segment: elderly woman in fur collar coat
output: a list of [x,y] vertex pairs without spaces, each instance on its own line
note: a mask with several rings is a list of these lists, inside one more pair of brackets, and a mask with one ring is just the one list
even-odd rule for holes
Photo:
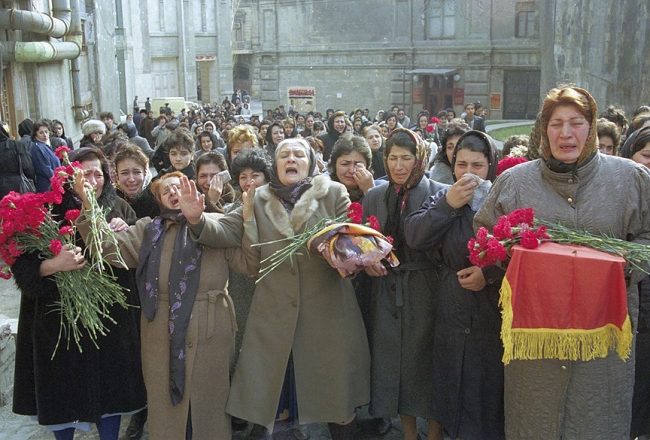
[[[300,255],[293,258],[293,265],[288,259],[258,283],[249,314],[241,352],[232,383],[227,409],[231,415],[271,428],[275,420],[290,417],[301,423],[329,422],[332,439],[351,439],[355,426],[354,409],[369,402],[369,353],[364,326],[351,282],[343,278],[321,257]],[[315,154],[304,139],[288,139],[277,145],[270,183],[256,190],[253,185],[244,195],[244,231],[243,246],[249,269],[260,270],[260,261],[287,245],[287,241],[251,248],[252,243],[264,243],[291,237],[325,218],[344,214],[350,202],[345,187],[323,175],[313,177],[316,165]]]

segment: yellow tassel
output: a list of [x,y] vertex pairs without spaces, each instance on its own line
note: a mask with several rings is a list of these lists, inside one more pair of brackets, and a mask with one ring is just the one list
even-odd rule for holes
[[512,359],[526,360],[545,359],[577,360],[588,361],[593,359],[606,357],[610,350],[615,350],[621,359],[626,360],[629,356],[633,338],[630,319],[628,314],[620,330],[615,324],[608,324],[600,328],[588,330],[578,329],[569,329],[563,330],[543,328],[537,329],[512,329],[513,316],[512,303],[512,289],[505,276],[500,291],[499,305],[502,309],[502,325],[501,336],[504,346],[503,363],[507,365]]
[[512,298],[512,290],[507,277],[504,277],[500,291],[499,307],[501,307],[502,323],[501,337],[504,345],[504,351],[502,361],[506,366],[513,358],[513,350],[512,331],[511,333],[513,319]]

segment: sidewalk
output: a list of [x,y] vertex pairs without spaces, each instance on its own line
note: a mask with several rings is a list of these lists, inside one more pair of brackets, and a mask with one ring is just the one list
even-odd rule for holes
[[[0,408],[0,437],[4,440],[53,440],[54,436],[47,428],[41,426],[29,417],[14,414],[11,409],[11,403]],[[12,331],[16,333],[20,302],[20,294],[15,285],[13,280],[6,280],[0,279],[0,314],[12,321]],[[400,440],[402,436],[402,428],[399,416],[392,419],[393,426],[390,432],[381,437],[371,437],[360,434],[355,438],[367,440],[381,439],[386,440]],[[312,440],[331,440],[326,423],[308,425],[307,430]],[[294,440],[293,429],[289,424],[277,424],[273,440]],[[99,440],[99,435],[94,427],[90,432],[76,431],[75,440]],[[370,417],[367,411],[367,407],[363,407],[358,412],[359,423],[362,427]],[[125,432],[131,417],[123,417],[120,433],[120,439],[126,439]],[[241,432],[233,433],[233,440],[247,440],[250,427],[246,430]],[[427,424],[425,420],[418,420],[418,427],[422,438],[426,438]],[[148,432],[145,426],[145,433],[142,439],[148,440]]]

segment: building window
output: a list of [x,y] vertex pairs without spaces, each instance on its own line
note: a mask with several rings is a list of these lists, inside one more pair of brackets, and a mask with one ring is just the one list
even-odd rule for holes
[[520,2],[516,4],[516,13],[515,34],[517,38],[530,38],[536,36],[536,25],[535,2]]
[[455,21],[456,9],[454,0],[428,0],[426,10],[426,29],[428,39],[437,39],[454,38],[455,34]]

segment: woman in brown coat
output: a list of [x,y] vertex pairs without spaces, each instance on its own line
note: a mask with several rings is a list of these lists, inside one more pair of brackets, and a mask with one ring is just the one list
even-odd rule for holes
[[[189,410],[191,414],[193,436],[198,439],[231,439],[230,417],[224,412],[229,390],[229,366],[236,324],[232,301],[227,291],[229,267],[245,273],[245,266],[240,249],[220,249],[204,247],[190,238],[192,225],[185,218],[180,209],[180,178],[188,179],[178,172],[173,172],[163,176],[152,185],[152,190],[161,208],[161,215],[153,219],[147,217],[139,220],[125,231],[116,233],[120,252],[128,267],[138,268],[137,276],[142,312],[141,324],[142,366],[148,401],[149,439],[184,439]],[[242,233],[241,217],[206,214],[217,216],[211,230],[222,248],[239,246]],[[89,231],[89,222],[83,214],[78,221],[79,230],[86,241]],[[105,243],[103,251],[109,256],[118,250]]]
[[[303,253],[283,263],[258,282],[253,298],[239,359],[233,379],[227,410],[229,414],[271,428],[278,416],[286,417],[287,413],[302,424],[329,421],[332,439],[352,439],[355,424],[354,409],[369,402],[369,352],[364,325],[350,280],[342,278],[323,258]],[[323,175],[312,177],[316,164],[313,151],[304,139],[288,139],[278,145],[270,183],[256,190],[253,185],[244,196],[244,229],[243,246],[249,268],[258,271],[261,261],[288,244],[288,240],[252,248],[253,243],[265,243],[294,236],[324,218],[345,214],[350,202],[345,187]],[[208,245],[214,243],[204,229],[198,240]]]

